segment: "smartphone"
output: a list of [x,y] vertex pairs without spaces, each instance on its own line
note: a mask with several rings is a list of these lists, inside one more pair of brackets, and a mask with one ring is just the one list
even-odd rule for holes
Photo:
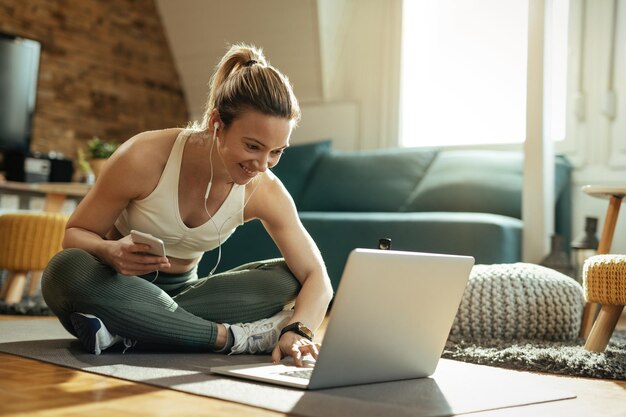
[[150,248],[147,253],[153,255],[165,257],[166,255],[164,244],[161,239],[157,238],[150,234],[134,230],[130,230],[131,238],[134,243],[150,245]]

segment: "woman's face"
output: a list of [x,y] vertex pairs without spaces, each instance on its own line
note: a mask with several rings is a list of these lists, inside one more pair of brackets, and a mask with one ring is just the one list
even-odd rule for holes
[[289,119],[266,115],[253,110],[245,112],[238,117],[225,129],[221,123],[217,135],[219,139],[217,143],[219,153],[227,172],[235,183],[242,185],[247,183],[257,175],[275,166],[278,162],[284,150],[289,144],[289,140],[292,128],[292,123]]

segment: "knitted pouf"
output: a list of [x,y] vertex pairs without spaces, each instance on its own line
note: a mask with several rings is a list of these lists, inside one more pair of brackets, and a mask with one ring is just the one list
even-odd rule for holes
[[626,304],[626,263],[626,255],[619,255],[606,254],[591,257],[585,261],[584,268],[584,285],[586,298],[591,302],[603,304],[620,305]]
[[466,340],[495,339],[509,340],[516,339],[562,340],[572,340],[578,337],[584,303],[583,289],[580,284],[571,278],[554,270],[538,265],[526,263],[477,265],[473,269],[450,334],[451,338]]

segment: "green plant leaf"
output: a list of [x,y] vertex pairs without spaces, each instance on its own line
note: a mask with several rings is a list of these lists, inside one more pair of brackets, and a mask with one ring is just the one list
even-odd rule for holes
[[88,152],[90,159],[101,159],[110,157],[117,148],[119,144],[112,142],[106,141],[94,136],[94,137],[87,142]]

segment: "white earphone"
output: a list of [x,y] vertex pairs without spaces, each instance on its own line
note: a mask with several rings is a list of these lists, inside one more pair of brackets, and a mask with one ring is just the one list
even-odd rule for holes
[[[214,145],[217,140],[217,129],[218,131],[220,125],[219,122],[214,122],[213,127],[214,127],[213,136],[213,141],[211,144],[210,155],[210,159],[212,158],[213,148]],[[211,163],[211,172],[210,177],[205,194],[204,198],[205,202],[205,206],[212,186],[213,172],[212,160]]]

